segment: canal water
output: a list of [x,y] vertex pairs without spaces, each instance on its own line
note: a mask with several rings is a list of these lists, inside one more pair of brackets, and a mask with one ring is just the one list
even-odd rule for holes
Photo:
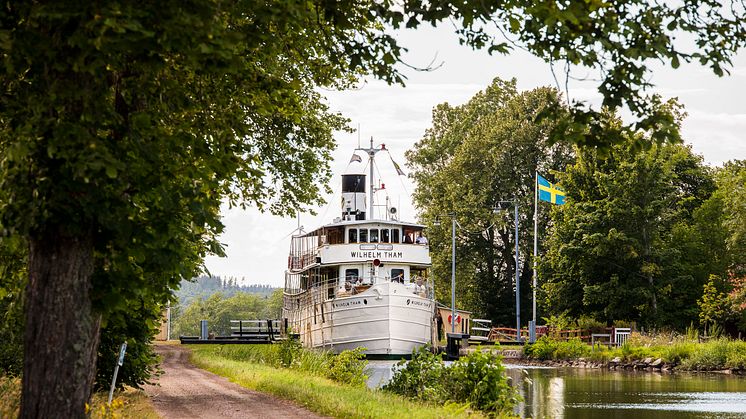
[[[523,418],[600,418],[604,419],[631,418],[635,419],[746,418],[746,377],[718,374],[665,373],[625,371],[612,371],[601,369],[545,368],[507,365],[507,370],[523,399],[514,412]],[[373,388],[382,385],[390,379],[394,362],[372,361],[370,365],[368,385]]]

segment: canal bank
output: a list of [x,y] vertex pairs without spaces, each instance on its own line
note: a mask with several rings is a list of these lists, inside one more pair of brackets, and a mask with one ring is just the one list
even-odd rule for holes
[[595,361],[583,358],[572,360],[538,360],[526,358],[504,358],[503,361],[506,365],[511,365],[517,367],[577,368],[580,369],[596,369],[637,371],[642,372],[672,373],[677,372],[719,374],[746,376],[746,370],[742,368],[733,368],[702,370],[684,370],[678,369],[679,365],[665,362],[660,358],[647,358],[640,360],[624,361],[619,358],[615,358],[607,362],[599,361]]

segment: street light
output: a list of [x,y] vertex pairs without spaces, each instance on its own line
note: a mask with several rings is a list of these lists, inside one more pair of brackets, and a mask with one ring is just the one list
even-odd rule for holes
[[[451,287],[452,310],[451,321],[451,333],[455,333],[456,314],[455,295],[455,283],[456,261],[456,254],[455,235],[457,222],[455,213],[448,213],[447,216],[451,217],[452,223],[452,264]],[[435,225],[440,225],[439,221],[436,217]]]
[[515,276],[516,298],[516,315],[517,337],[517,341],[521,343],[521,337],[520,330],[521,332],[520,309],[520,281],[519,283],[520,273],[519,246],[519,206],[517,198],[512,199],[514,200],[505,200],[497,201],[495,211],[509,208],[501,204],[514,204],[515,232]]
[[[516,309],[517,342],[521,342],[520,328],[521,324],[520,319],[520,284],[519,280],[520,276],[519,247],[518,235],[519,233],[519,209],[518,200],[514,198],[513,200],[504,200],[496,202],[496,206],[492,210],[494,214],[510,207],[505,207],[501,204],[514,204],[515,230],[515,261]],[[451,333],[455,333],[456,314],[455,297],[456,247],[456,229],[457,223],[455,211],[444,215],[451,217],[452,225],[452,264],[451,287],[452,312],[451,319]],[[440,225],[440,220],[436,217],[434,225]]]

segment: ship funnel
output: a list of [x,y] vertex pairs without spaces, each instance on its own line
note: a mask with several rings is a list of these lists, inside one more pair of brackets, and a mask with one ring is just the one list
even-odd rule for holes
[[342,176],[342,216],[343,220],[365,220],[366,210],[365,183],[366,179],[366,175],[362,174],[347,174]]

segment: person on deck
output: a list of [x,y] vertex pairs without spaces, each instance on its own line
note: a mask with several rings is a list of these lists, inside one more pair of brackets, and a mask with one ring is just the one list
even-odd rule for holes
[[427,238],[422,235],[422,233],[418,233],[418,238],[417,236],[416,243],[418,244],[427,245],[428,243],[428,242]]

